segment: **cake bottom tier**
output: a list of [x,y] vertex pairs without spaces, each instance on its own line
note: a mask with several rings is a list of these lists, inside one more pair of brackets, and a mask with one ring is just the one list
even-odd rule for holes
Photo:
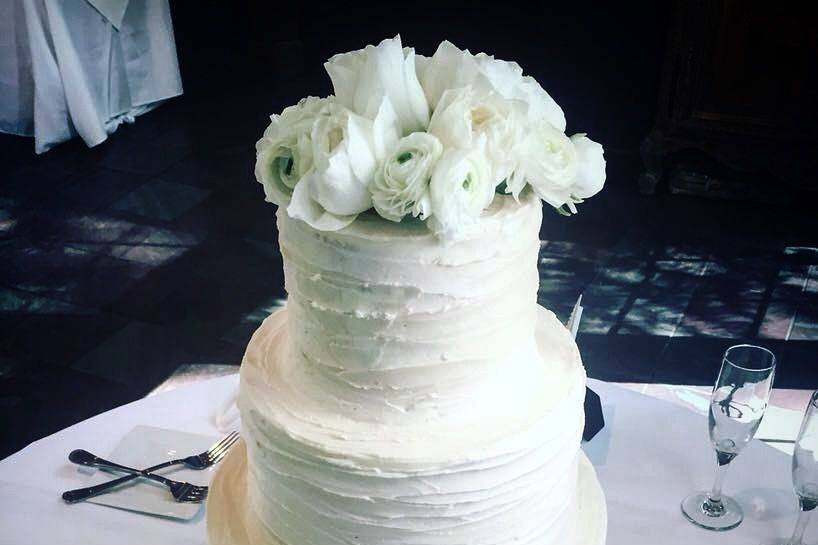
[[[211,484],[207,505],[207,529],[209,545],[302,545],[283,543],[270,536],[249,505],[247,486],[247,463],[246,448],[243,441],[236,445],[220,465]],[[580,452],[579,459],[576,502],[573,507],[575,511],[572,526],[566,529],[566,535],[556,543],[563,545],[604,545],[607,531],[607,515],[605,498],[594,469],[584,453]]]
[[[569,334],[552,313],[539,308],[535,350],[541,357],[509,360],[508,373],[528,377],[519,387],[531,404],[512,405],[512,413],[483,414],[456,427],[450,419],[421,422],[419,427],[362,424],[372,438],[338,433],[333,411],[322,411],[310,396],[293,399],[306,384],[297,381],[288,367],[287,316],[286,309],[268,318],[251,340],[242,368],[241,404],[245,444],[219,467],[208,502],[208,531],[211,545],[327,545],[331,544],[400,545],[553,545],[599,545],[604,544],[606,523],[605,502],[591,465],[579,449],[585,376],[577,349]],[[391,444],[406,445],[404,449],[389,451],[391,434],[404,434]],[[460,438],[451,435],[467,430]]]

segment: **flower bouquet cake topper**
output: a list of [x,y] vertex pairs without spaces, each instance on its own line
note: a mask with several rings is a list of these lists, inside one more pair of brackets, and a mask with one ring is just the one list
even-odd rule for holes
[[403,48],[399,36],[360,50],[333,56],[325,65],[336,94],[323,98],[308,97],[275,116],[257,144],[256,179],[263,185],[267,201],[286,208],[287,214],[323,231],[338,231],[353,222],[358,215],[371,209],[386,220],[398,222],[410,216],[423,221],[443,242],[461,240],[479,224],[481,214],[499,193],[518,199],[523,191],[531,191],[562,214],[576,213],[576,205],[601,190],[605,180],[605,163],[602,146],[581,134],[567,136],[564,112],[539,84],[513,62],[502,61],[482,53],[474,55],[447,42],[441,43],[432,57],[417,55],[412,48]]

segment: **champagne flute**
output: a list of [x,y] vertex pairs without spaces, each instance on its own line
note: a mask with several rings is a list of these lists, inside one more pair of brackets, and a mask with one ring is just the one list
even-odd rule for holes
[[798,498],[800,511],[794,531],[788,545],[801,545],[809,517],[812,511],[818,504],[818,389],[812,395],[806,409],[794,450],[792,461],[792,476],[794,488]]
[[725,474],[730,463],[752,439],[762,419],[768,403],[775,372],[775,357],[768,349],[751,345],[737,345],[728,348],[724,355],[720,372],[711,396],[708,421],[711,442],[716,452],[717,465],[715,481],[711,491],[694,493],[683,500],[680,506],[684,515],[691,523],[706,529],[720,531],[732,529],[739,525],[743,519],[742,509],[734,499],[722,494],[722,487]]

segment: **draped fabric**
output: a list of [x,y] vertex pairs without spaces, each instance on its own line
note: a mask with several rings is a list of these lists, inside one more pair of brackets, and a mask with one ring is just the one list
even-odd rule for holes
[[25,136],[34,136],[36,153],[43,153],[55,145],[78,135],[91,147],[101,143],[123,122],[133,122],[135,117],[158,106],[163,100],[182,94],[182,89],[168,0],[0,0],[0,131]]

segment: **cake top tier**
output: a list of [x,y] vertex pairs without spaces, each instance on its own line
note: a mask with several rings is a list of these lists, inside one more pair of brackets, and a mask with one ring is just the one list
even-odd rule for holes
[[539,201],[530,193],[518,203],[509,196],[499,196],[484,213],[480,222],[460,241],[443,244],[420,222],[394,224],[375,215],[364,215],[354,223],[336,232],[322,232],[301,221],[290,218],[282,208],[278,210],[279,244],[284,260],[286,286],[290,301],[324,314],[331,310],[338,320],[366,321],[378,317],[393,319],[402,315],[429,323],[431,314],[453,312],[459,307],[470,306],[474,314],[461,320],[480,320],[486,325],[501,318],[495,307],[493,316],[484,316],[480,311],[491,302],[499,307],[516,299],[517,293],[525,304],[534,305],[538,286],[537,259],[539,248],[539,228],[542,216]]
[[602,146],[581,134],[567,136],[565,114],[542,87],[516,64],[462,50],[444,41],[431,58],[418,55],[396,38],[356,51],[334,56],[325,64],[336,94],[323,98],[309,97],[271,117],[271,123],[257,143],[256,178],[263,185],[267,200],[285,209],[287,214],[322,231],[337,231],[358,222],[365,223],[368,210],[412,233],[421,226],[400,221],[408,216],[420,219],[423,227],[445,241],[462,240],[491,215],[492,205],[498,193],[513,195],[515,204],[528,191],[566,215],[576,212],[576,204],[600,191],[605,181],[605,163]]
[[473,389],[475,382],[501,371],[510,354],[529,346],[533,336],[538,285],[537,263],[541,206],[532,194],[517,203],[510,195],[496,198],[467,239],[445,245],[421,225],[399,226],[375,216],[363,218],[337,232],[322,232],[278,210],[279,242],[283,257],[289,312],[290,341],[298,372],[314,373],[311,380],[327,379],[321,391],[336,391],[340,397],[377,397],[384,400],[384,410],[413,405],[439,393]]

